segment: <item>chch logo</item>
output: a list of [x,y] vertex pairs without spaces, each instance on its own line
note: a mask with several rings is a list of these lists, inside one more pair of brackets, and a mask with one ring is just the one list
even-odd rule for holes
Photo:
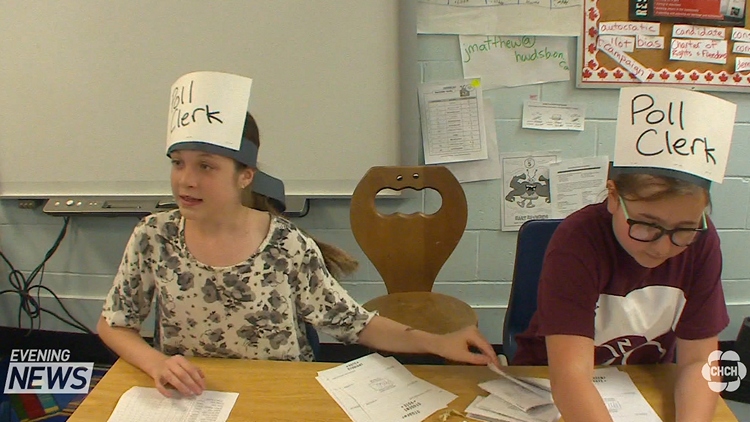
[[[707,361],[702,368],[702,375],[708,383],[709,388],[715,392],[720,392],[724,391],[731,392],[736,391],[747,374],[747,367],[740,361],[740,357],[736,352],[731,350],[723,352],[719,350],[715,350],[709,354]],[[722,377],[721,382],[711,380],[714,377]]]

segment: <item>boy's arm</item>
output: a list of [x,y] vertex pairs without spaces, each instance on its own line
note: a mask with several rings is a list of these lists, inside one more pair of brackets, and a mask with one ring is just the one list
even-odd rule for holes
[[598,391],[592,381],[594,369],[594,344],[591,338],[573,335],[551,335],[546,337],[546,344],[549,363],[549,373],[554,401],[565,421],[592,422],[613,421]]
[[[718,349],[718,336],[697,340],[685,340],[677,338],[677,359],[678,371],[675,388],[676,421],[710,421],[713,417],[719,394],[711,390],[708,385],[708,381],[704,379],[701,371],[704,364],[706,364],[710,353]],[[721,381],[718,377],[715,381]]]

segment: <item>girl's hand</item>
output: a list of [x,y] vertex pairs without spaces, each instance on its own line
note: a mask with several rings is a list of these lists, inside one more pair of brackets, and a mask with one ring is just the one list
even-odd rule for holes
[[166,397],[174,397],[166,386],[171,386],[184,396],[200,395],[205,389],[205,376],[201,369],[191,363],[183,355],[177,355],[166,358],[163,362],[159,363],[153,372],[152,377],[154,379],[157,390]]
[[[498,358],[491,345],[480,332],[476,326],[468,326],[456,332],[438,336],[435,345],[435,349],[434,353],[452,361],[468,363],[478,365],[486,365],[490,363],[500,366]],[[479,353],[471,350],[471,348],[477,349]]]

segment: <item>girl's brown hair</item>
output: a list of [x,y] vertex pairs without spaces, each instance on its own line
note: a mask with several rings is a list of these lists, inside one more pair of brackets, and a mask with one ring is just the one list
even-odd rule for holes
[[625,199],[634,200],[652,201],[675,196],[688,195],[698,195],[703,194],[706,200],[706,203],[710,208],[711,200],[709,191],[705,188],[681,179],[665,176],[640,173],[623,173],[612,176],[611,179],[614,183],[618,193]]
[[[335,278],[339,279],[356,271],[359,265],[358,261],[352,256],[345,251],[338,247],[318,240],[308,234],[315,242],[321,251],[327,269]],[[277,201],[266,196],[253,192],[251,186],[242,191],[242,202],[244,206],[262,211],[266,211],[275,216],[280,216],[282,207]]]

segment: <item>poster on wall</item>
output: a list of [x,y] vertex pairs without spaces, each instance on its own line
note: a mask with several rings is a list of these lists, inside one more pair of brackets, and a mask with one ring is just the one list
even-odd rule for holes
[[745,26],[746,0],[629,0],[630,6],[630,20],[636,20],[689,23],[702,25],[725,26]]
[[558,155],[553,152],[536,152],[530,153],[507,154],[501,157],[503,172],[503,182],[502,231],[517,231],[523,223],[529,220],[546,219],[551,218],[552,212],[550,193],[550,165],[558,160]]

